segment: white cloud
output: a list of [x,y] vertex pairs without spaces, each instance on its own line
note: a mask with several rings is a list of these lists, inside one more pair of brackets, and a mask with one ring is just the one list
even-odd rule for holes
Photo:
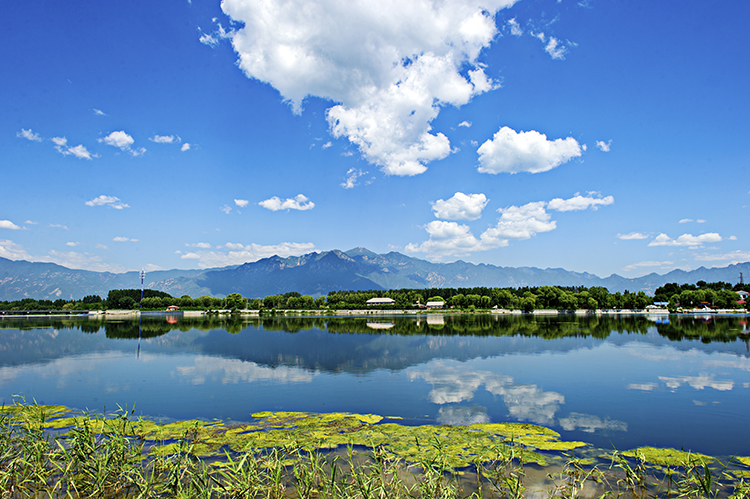
[[158,135],[154,135],[154,136],[148,139],[151,141],[157,143],[170,144],[175,143],[181,140],[173,135],[166,135],[162,136]]
[[427,370],[409,370],[408,375],[411,381],[422,379],[434,386],[429,395],[430,401],[440,405],[457,403],[472,400],[480,386],[484,385],[486,391],[493,395],[502,397],[510,416],[516,419],[549,425],[554,423],[556,413],[565,401],[564,396],[556,392],[540,390],[536,385],[514,383],[513,378],[488,371],[474,370],[441,363]]
[[550,37],[545,47],[545,51],[554,59],[564,59],[565,54],[568,52],[568,48],[564,45],[560,43],[558,39],[554,37]]
[[614,200],[613,196],[608,196],[603,198],[597,197],[596,198],[590,195],[586,197],[576,194],[574,197],[566,200],[559,198],[554,199],[549,202],[548,207],[550,209],[563,212],[584,210],[590,208],[597,210],[599,206],[603,206],[613,204]]
[[515,18],[508,20],[507,24],[510,28],[510,30],[511,34],[515,36],[519,36],[523,35],[523,31],[518,23]]
[[199,243],[195,243],[191,244],[187,243],[184,245],[187,247],[194,247],[204,249],[210,249],[211,247],[212,246],[208,243],[200,242]]
[[246,207],[249,203],[249,201],[248,200],[240,199],[234,199],[234,203],[238,206],[242,208]]
[[457,125],[460,127],[464,127],[469,128],[472,126],[472,123],[467,121],[463,121]]
[[0,257],[5,258],[12,260],[24,260],[31,261],[32,258],[26,251],[22,246],[10,240],[4,240],[0,239]]
[[624,234],[620,234],[618,233],[616,237],[622,240],[640,240],[649,238],[650,237],[646,234],[641,233],[637,232],[630,232],[632,233]]
[[314,208],[315,204],[309,201],[307,197],[299,193],[296,197],[283,200],[276,196],[258,203],[261,206],[272,211],[285,210],[293,209],[302,211]]
[[529,203],[519,207],[513,206],[498,210],[502,215],[496,226],[485,231],[481,237],[483,244],[492,247],[507,246],[509,240],[523,240],[528,239],[541,232],[548,232],[556,229],[556,223],[545,210],[545,201]]
[[141,148],[129,150],[132,156],[137,157],[143,155],[146,151],[147,150],[143,147],[139,147]]
[[112,239],[112,240],[116,242],[138,242],[138,239],[134,239],[121,236],[117,236]]
[[703,219],[698,219],[697,218],[696,223],[704,223],[707,221]]
[[180,259],[191,259],[198,260],[198,264],[200,268],[221,267],[231,265],[236,265],[254,261],[276,255],[283,257],[299,255],[309,253],[315,250],[315,245],[312,243],[293,243],[286,242],[275,245],[265,245],[251,244],[245,245],[238,243],[228,243],[223,246],[230,251],[202,251],[192,252],[181,255]]
[[725,261],[733,264],[746,262],[750,262],[750,251],[744,250],[736,250],[736,251],[720,254],[708,254],[696,255],[695,259],[701,261]]
[[23,223],[31,225],[38,225],[39,222],[31,221],[32,220],[27,220]]
[[667,235],[661,232],[654,240],[650,242],[648,246],[682,246],[699,247],[706,243],[720,242],[723,238],[717,233],[706,233],[698,236],[694,236],[691,234],[683,234],[676,239],[672,239]]
[[220,23],[216,22],[216,18],[212,19],[217,25],[216,30],[212,33],[205,33],[199,28],[201,35],[199,39],[200,43],[202,43],[213,48],[217,46],[222,39],[230,39],[234,33],[234,30],[226,31]]
[[325,150],[326,149],[332,146],[332,142],[330,141],[327,142],[320,147]]
[[66,252],[59,252],[54,250],[49,252],[48,256],[35,258],[34,261],[47,262],[55,263],[64,267],[74,269],[90,270],[100,272],[124,272],[129,270],[120,265],[103,263],[99,256],[88,253],[81,253],[72,251]]
[[430,124],[444,105],[460,106],[469,102],[472,97],[496,87],[488,78],[478,60],[480,51],[491,44],[497,33],[494,17],[496,12],[513,4],[516,0],[491,0],[482,3],[453,0],[402,3],[396,0],[380,2],[340,2],[333,0],[293,0],[270,7],[258,0],[225,0],[222,4],[223,12],[244,26],[229,35],[239,58],[238,64],[247,76],[273,85],[298,114],[306,97],[315,96],[339,103],[328,110],[327,117],[333,137],[344,137],[357,146],[366,159],[390,175],[415,175],[425,171],[425,164],[448,155],[452,151],[446,135],[432,132]]
[[448,222],[436,220],[426,224],[425,229],[429,235],[429,240],[418,245],[411,243],[404,248],[407,253],[426,253],[429,257],[440,258],[451,256],[462,256],[474,251],[480,251],[482,247],[467,225],[460,225],[455,222]]
[[343,188],[348,189],[355,187],[357,184],[357,179],[362,176],[368,173],[367,171],[363,171],[359,169],[354,168],[350,168],[346,174],[345,181],[340,184]]
[[41,136],[30,129],[23,129],[15,134],[18,137],[24,138],[31,141],[41,142],[43,140]]
[[97,140],[111,146],[120,148],[122,150],[127,150],[134,144],[134,139],[129,135],[123,131],[114,131],[107,136]]
[[686,219],[681,219],[678,223],[682,224],[685,223],[689,223],[694,221],[693,219],[685,218]]
[[66,246],[73,247],[79,246],[81,244],[78,242],[66,242]]
[[49,227],[54,228],[59,228],[64,230],[68,230],[68,227],[64,225],[60,224],[49,224]]
[[[539,201],[520,206],[512,206],[496,210],[502,214],[496,225],[484,231],[478,240],[467,225],[460,225],[455,222],[433,221],[427,224],[425,228],[429,235],[429,240],[419,244],[410,243],[405,248],[406,253],[426,253],[429,258],[440,259],[451,256],[463,256],[472,252],[489,250],[508,246],[511,240],[526,240],[539,233],[548,232],[556,229],[556,223],[547,212],[548,203],[544,201]],[[557,204],[564,206],[575,204],[574,197],[569,200],[559,200]],[[597,204],[588,203],[589,208]]]
[[607,418],[603,420],[599,416],[577,413],[573,412],[568,417],[559,419],[560,426],[567,431],[573,431],[577,429],[587,433],[593,433],[598,430],[611,431],[627,431],[628,425],[624,422]]
[[233,208],[228,205],[224,205],[219,209],[227,215],[231,213],[232,209]]
[[581,147],[577,141],[571,137],[549,141],[545,135],[533,130],[519,133],[508,127],[502,127],[491,139],[482,144],[477,151],[479,155],[479,163],[478,172],[496,174],[501,172],[512,173],[524,172],[535,173],[548,171],[574,158],[582,155]]
[[631,390],[652,391],[657,387],[657,383],[635,383],[627,385],[627,389]]
[[715,380],[713,374],[702,373],[698,376],[663,377],[659,375],[659,380],[665,383],[667,387],[674,391],[685,383],[697,390],[702,390],[706,388],[712,388],[719,391],[731,391],[735,383],[731,380]]
[[129,208],[130,206],[124,203],[118,198],[114,196],[101,195],[93,199],[85,202],[86,205],[91,207],[98,206],[108,206],[112,208],[120,210],[125,208]]
[[63,137],[52,137],[52,142],[56,144],[55,149],[63,155],[72,155],[80,159],[86,159],[90,160],[94,157],[99,157],[93,154],[84,146],[79,144],[78,146],[70,147],[67,146],[67,139]]
[[465,194],[457,191],[448,201],[440,199],[432,203],[435,217],[448,220],[476,220],[480,218],[483,210],[488,202],[484,194]]
[[9,240],[0,240],[0,257],[7,258],[13,260],[23,260],[35,262],[42,262],[55,263],[70,268],[96,271],[101,272],[125,272],[127,269],[119,265],[106,264],[102,262],[100,257],[87,253],[50,251],[48,255],[42,256],[31,256],[21,245]]
[[107,116],[107,114],[102,111],[98,109],[94,108],[93,111],[94,114],[100,116]]
[[663,267],[661,268],[672,266],[675,264],[671,261],[643,261],[626,266],[622,270],[627,272],[646,267]]
[[21,229],[21,227],[8,220],[0,220],[0,229],[19,230]]
[[607,141],[609,142],[600,141],[596,141],[596,145],[600,150],[604,152],[608,152],[611,150],[611,146],[612,140]]
[[182,145],[180,150],[183,152],[187,151],[191,149],[191,144],[190,144],[186,142]]

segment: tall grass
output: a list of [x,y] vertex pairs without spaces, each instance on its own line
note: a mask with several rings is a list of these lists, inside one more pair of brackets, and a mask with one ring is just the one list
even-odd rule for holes
[[[557,472],[548,474],[544,480],[529,482],[529,475],[541,470],[524,463],[522,451],[507,445],[499,446],[491,456],[477,457],[470,469],[454,470],[448,463],[443,443],[437,438],[423,446],[429,448],[422,459],[409,463],[397,458],[383,446],[364,448],[349,447],[333,451],[305,450],[291,442],[283,447],[239,453],[224,449],[221,457],[202,460],[195,455],[195,431],[189,429],[175,442],[152,442],[146,439],[138,421],[122,409],[110,417],[87,415],[76,418],[74,426],[60,430],[44,429],[48,415],[43,406],[19,404],[0,411],[0,498],[173,498],[426,499],[459,499],[549,497],[571,498],[586,497],[637,498],[658,497],[681,498],[750,498],[750,485],[737,475],[736,467],[689,458],[675,466],[653,466],[640,456],[634,458],[615,452],[609,464],[595,464],[568,454]],[[169,444],[169,453],[151,452],[162,444]]]

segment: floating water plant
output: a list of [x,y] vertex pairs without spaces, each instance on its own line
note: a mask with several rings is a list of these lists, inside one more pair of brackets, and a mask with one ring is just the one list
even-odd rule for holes
[[[750,467],[750,456],[732,459],[732,469],[709,456],[675,450],[646,447],[609,455],[611,465],[572,455],[574,450],[594,455],[597,451],[584,442],[567,442],[551,429],[529,424],[494,423],[459,426],[408,426],[397,423],[398,418],[344,413],[316,414],[293,412],[264,412],[254,414],[251,421],[241,424],[197,420],[159,424],[151,420],[130,418],[133,414],[121,409],[107,417],[91,414],[75,415],[66,407],[20,403],[0,409],[0,497],[151,497],[376,498],[442,498],[521,497],[578,497],[585,490],[603,497],[750,497],[750,486],[744,481]],[[539,471],[556,468],[561,471],[551,472],[539,479]]]

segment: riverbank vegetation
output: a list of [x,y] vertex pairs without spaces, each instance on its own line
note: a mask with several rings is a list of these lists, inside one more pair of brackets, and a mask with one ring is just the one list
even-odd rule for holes
[[396,419],[354,414],[254,413],[252,422],[236,423],[189,421],[160,424],[144,419],[132,419],[132,412],[121,410],[106,417],[92,414],[74,414],[65,407],[28,404],[21,401],[0,410],[0,494],[1,498],[54,497],[308,498],[348,499],[580,497],[719,497],[746,498],[750,493],[750,457],[735,457],[724,462],[712,457],[686,451],[645,447],[622,452],[596,449],[582,442],[565,442],[553,431],[543,427],[518,423],[459,426],[403,426]]
[[110,290],[106,299],[96,295],[87,296],[80,300],[36,300],[29,298],[13,301],[0,301],[0,311],[57,311],[127,309],[162,310],[170,306],[176,306],[183,310],[338,310],[374,308],[366,303],[372,298],[391,298],[394,304],[375,306],[385,310],[419,310],[428,302],[442,302],[444,308],[459,310],[505,309],[531,311],[541,309],[574,310],[640,310],[656,303],[668,303],[670,310],[699,307],[726,309],[741,309],[748,306],[741,301],[737,291],[750,290],[750,285],[723,283],[706,283],[700,280],[696,285],[671,283],[657,288],[653,298],[642,291],[610,293],[605,287],[555,286],[505,288],[443,288],[354,291],[334,291],[316,298],[295,292],[260,297],[244,297],[235,292],[223,298],[207,296],[193,298],[187,295],[174,297],[165,292],[147,289],[143,290],[143,300],[139,289]]

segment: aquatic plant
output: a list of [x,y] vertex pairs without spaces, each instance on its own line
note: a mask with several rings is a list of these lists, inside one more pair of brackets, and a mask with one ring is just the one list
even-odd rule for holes
[[[645,447],[606,455],[609,466],[595,458],[596,450],[582,442],[564,442],[553,430],[533,425],[502,423],[463,426],[404,426],[385,416],[342,413],[316,414],[289,412],[258,412],[249,423],[230,424],[219,421],[187,421],[159,424],[150,420],[133,418],[133,412],[120,408],[110,415],[76,414],[64,407],[27,404],[21,398],[12,405],[0,408],[0,498],[40,497],[150,497],[350,499],[359,498],[522,498],[531,493],[535,497],[720,497],[750,497],[750,485],[745,481],[750,472],[750,457],[736,457],[724,464],[709,456],[675,450]],[[553,467],[559,469],[540,481],[529,478]],[[576,448],[588,457],[571,454]]]

